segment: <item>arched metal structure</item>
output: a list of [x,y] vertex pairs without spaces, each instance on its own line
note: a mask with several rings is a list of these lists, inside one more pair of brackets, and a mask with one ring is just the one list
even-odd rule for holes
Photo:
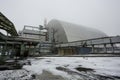
[[0,12],[0,29],[2,29],[6,31],[10,34],[12,35],[10,36],[18,36],[18,34],[13,23],[6,17]]
[[54,19],[50,21],[47,25],[49,37],[49,40],[53,41],[52,40],[56,42],[70,42],[80,40],[84,40],[96,38],[103,37],[107,37],[107,35],[103,32],[99,30],[87,27],[80,25],[75,24],[62,21]]

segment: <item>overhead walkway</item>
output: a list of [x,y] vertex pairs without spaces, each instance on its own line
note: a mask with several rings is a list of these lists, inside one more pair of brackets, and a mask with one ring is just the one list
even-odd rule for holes
[[120,53],[120,36],[114,36],[110,37],[104,37],[92,39],[84,40],[77,41],[65,43],[59,43],[54,46],[57,48],[58,52],[59,53],[63,55],[66,53],[69,53],[66,55],[73,54],[88,53]]
[[32,39],[20,37],[16,36],[18,37],[13,36],[15,37],[11,36],[6,36],[1,33],[0,34],[0,52],[3,56],[4,55],[12,56],[10,55],[15,56],[22,56],[31,55],[32,52],[32,54],[35,53],[36,47],[36,46],[39,42],[39,40],[37,39]]
[[0,12],[0,29],[2,29],[9,33],[10,35],[11,33],[11,36],[7,36],[3,35],[0,31],[0,44],[5,44],[7,42],[8,45],[9,43],[12,44],[12,43],[16,44],[25,42],[29,43],[27,42],[32,43],[34,43],[35,44],[39,42],[39,40],[37,39],[31,39],[27,38],[19,37],[14,25],[11,21]]
[[12,35],[10,36],[18,36],[18,34],[13,23],[6,17],[0,12],[0,29],[2,29],[6,31],[10,34]]
[[95,45],[108,44],[113,44],[120,43],[120,36],[114,36],[112,37],[104,37],[92,39],[85,40],[75,41],[66,43],[62,43],[56,44],[56,47],[64,47],[77,46],[88,46]]
[[24,42],[35,43],[39,43],[39,39],[33,39],[20,37],[7,36],[6,36],[0,32],[0,43],[2,44],[3,43],[4,44],[7,40],[7,44],[15,42],[17,43],[15,44],[20,43],[22,44]]

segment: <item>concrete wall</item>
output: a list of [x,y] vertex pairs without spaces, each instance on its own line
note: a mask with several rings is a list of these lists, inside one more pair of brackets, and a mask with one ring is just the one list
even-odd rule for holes
[[76,52],[75,48],[58,48],[58,55],[72,55],[76,54]]

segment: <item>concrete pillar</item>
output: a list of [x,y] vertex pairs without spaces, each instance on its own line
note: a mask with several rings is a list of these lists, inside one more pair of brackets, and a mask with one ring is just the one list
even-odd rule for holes
[[70,50],[71,55],[73,55],[72,51],[72,47]]
[[65,54],[62,55],[66,55],[66,49],[63,49],[63,53]]
[[66,49],[66,55],[70,54],[69,53],[69,49]]
[[72,55],[72,48],[69,48],[68,50],[68,54]]
[[66,53],[65,49],[62,49],[62,55],[65,55],[65,51]]
[[10,57],[12,58],[15,54],[14,44],[12,44],[11,47]]
[[7,41],[5,41],[4,50],[4,55],[8,54],[7,53]]
[[36,52],[36,46],[33,46],[33,52],[32,56],[35,56]]
[[60,55],[60,49],[58,47],[58,55]]
[[112,51],[113,54],[114,52],[114,44],[111,43]]
[[94,45],[92,45],[92,53],[94,53]]
[[2,54],[2,45],[0,45],[0,57]]
[[105,45],[104,43],[104,53],[107,53],[106,43]]
[[28,52],[28,56],[32,55],[31,54],[31,50],[32,52],[31,47],[31,43],[29,43]]
[[24,51],[24,44],[22,43],[20,47],[21,49],[20,48],[21,52],[20,50],[20,55],[23,55]]
[[4,43],[2,50],[2,55],[5,55],[5,48],[6,50],[5,45]]

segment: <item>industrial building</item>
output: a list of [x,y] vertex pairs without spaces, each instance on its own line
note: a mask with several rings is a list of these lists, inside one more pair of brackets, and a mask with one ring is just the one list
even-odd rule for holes
[[32,56],[36,55],[37,51],[39,55],[40,54],[45,54],[49,55],[53,54],[68,55],[80,54],[91,53],[119,53],[120,51],[120,47],[119,49],[116,45],[120,44],[120,36],[114,36],[110,37],[108,36],[103,32],[96,29],[90,28],[84,26],[71,23],[59,20],[54,19],[47,23],[47,21],[44,22],[44,26],[34,27],[36,26],[24,26],[23,30],[18,33],[17,32],[13,23],[6,17],[1,13],[0,14],[0,29],[6,30],[9,35],[10,33],[10,36],[2,35],[4,34],[0,33],[0,53],[2,53],[2,55],[5,55],[5,53],[12,53],[10,54],[17,53],[14,55],[21,56],[26,56],[26,52],[27,53]]
[[25,25],[22,31],[19,31],[19,37],[21,37],[33,39],[37,39],[41,42],[46,41],[46,35],[47,31],[43,28],[43,26],[36,27],[32,26]]
[[53,43],[54,44],[59,44],[56,47],[56,52],[54,53],[57,53],[61,55],[66,55],[77,54],[94,53],[106,53],[108,52],[113,53],[115,49],[114,38],[109,37],[103,32],[99,30],[92,28],[91,28],[84,26],[71,23],[59,20],[54,19],[50,21],[46,26],[46,27],[48,30],[49,41]]
[[46,28],[40,25],[39,27],[25,25],[22,31],[19,31],[19,37],[27,38],[33,40],[34,40],[34,39],[39,41],[38,45],[37,43],[37,46],[34,47],[30,46],[31,48],[29,52],[29,55],[34,55],[35,56],[49,54],[51,53],[51,43],[47,41],[47,32]]

